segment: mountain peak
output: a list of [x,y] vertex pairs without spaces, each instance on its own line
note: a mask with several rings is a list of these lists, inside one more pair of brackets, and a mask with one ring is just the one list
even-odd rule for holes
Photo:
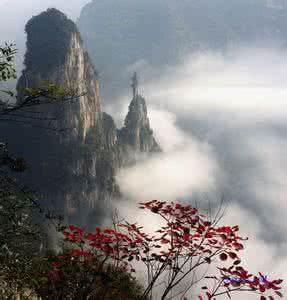
[[70,41],[73,34],[79,34],[76,24],[72,20],[68,19],[66,15],[60,11],[54,8],[49,8],[49,9],[30,19],[26,25],[25,30],[27,34],[27,50],[24,63],[26,67],[29,66],[37,66],[38,69],[41,68],[43,72],[48,71],[54,67],[64,62],[65,58],[70,46]]
[[96,124],[101,114],[101,103],[99,95],[99,85],[97,80],[96,71],[90,60],[89,56],[83,47],[80,35],[74,22],[67,18],[65,14],[54,8],[50,8],[29,20],[26,26],[27,38],[27,48],[25,56],[25,68],[18,82],[17,88],[20,95],[22,89],[26,87],[38,87],[44,81],[69,88],[75,89],[80,96],[78,100],[69,102],[66,106],[65,110],[61,110],[61,118],[57,121],[59,128],[71,128],[70,134],[65,134],[65,139],[72,139],[76,138],[85,139],[87,133],[90,128]]
[[128,145],[132,147],[136,150],[144,152],[156,152],[160,151],[160,148],[155,140],[153,136],[153,132],[150,126],[149,120],[147,112],[147,108],[145,99],[138,93],[138,86],[137,75],[135,72],[132,80],[133,98],[129,106],[129,110],[127,115],[125,119],[125,123],[124,127],[120,130],[120,137],[124,144]]

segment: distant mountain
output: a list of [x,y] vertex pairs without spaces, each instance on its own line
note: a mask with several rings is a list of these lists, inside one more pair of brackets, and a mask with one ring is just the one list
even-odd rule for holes
[[179,1],[169,0],[94,0],[83,8],[78,24],[85,44],[91,55],[92,60],[96,62],[100,73],[105,83],[103,95],[112,100],[118,89],[124,89],[123,84],[127,79],[127,67],[142,59],[155,67],[163,67],[167,64],[171,65],[175,63],[186,54],[196,50],[215,49],[224,51],[229,45],[235,47],[240,44],[280,40],[286,43],[287,39],[287,1],[275,0],[184,0]]

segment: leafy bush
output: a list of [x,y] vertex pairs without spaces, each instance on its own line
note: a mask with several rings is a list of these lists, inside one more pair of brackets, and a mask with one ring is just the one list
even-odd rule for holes
[[77,255],[77,250],[72,254],[68,251],[56,256],[51,256],[37,261],[35,265],[35,270],[37,270],[33,275],[33,284],[31,287],[35,293],[43,299],[76,299],[125,300],[149,299],[146,297],[140,298],[143,289],[131,275],[120,267],[109,264],[105,264],[96,257],[87,256],[86,259]]
[[0,81],[5,81],[11,79],[16,79],[16,70],[13,63],[14,61],[14,56],[17,51],[16,52],[15,45],[13,44],[8,44],[6,43],[4,47],[0,47]]
[[[94,233],[89,233],[78,227],[70,226],[63,231],[66,242],[70,249],[65,254],[54,258],[50,264],[49,271],[44,274],[50,294],[61,295],[71,293],[70,299],[85,299],[95,293],[97,299],[103,299],[106,292],[111,293],[112,289],[125,292],[124,296],[128,299],[137,299],[140,295],[143,299],[151,297],[156,285],[164,279],[165,284],[160,299],[167,299],[174,288],[183,283],[185,279],[189,279],[187,286],[180,294],[181,299],[186,299],[185,294],[197,284],[193,279],[193,274],[203,266],[213,263],[217,265],[218,274],[208,274],[201,280],[208,280],[206,284],[201,286],[203,293],[198,295],[198,300],[209,299],[215,299],[219,296],[226,295],[230,298],[234,292],[248,291],[258,293],[261,300],[268,299],[264,296],[267,294],[270,300],[274,299],[275,295],[283,297],[280,291],[282,279],[261,281],[259,277],[250,273],[242,267],[239,252],[244,249],[243,242],[247,240],[238,235],[239,226],[216,226],[218,220],[210,221],[207,216],[200,213],[196,208],[178,203],[170,203],[154,200],[146,203],[140,203],[140,208],[156,214],[164,220],[166,224],[155,231],[153,235],[146,234],[139,225],[126,222],[114,223],[114,229],[97,227]],[[137,289],[138,294],[128,295],[126,287],[132,282],[129,276],[136,271],[133,266],[134,261],[143,264],[147,271],[147,284],[144,290]],[[122,276],[127,279],[127,286],[122,290]],[[226,278],[234,277],[238,278],[237,282],[232,281],[226,282]],[[231,261],[230,267],[225,267],[227,261]],[[212,280],[212,285],[207,284]],[[226,263],[222,267],[221,262]]]

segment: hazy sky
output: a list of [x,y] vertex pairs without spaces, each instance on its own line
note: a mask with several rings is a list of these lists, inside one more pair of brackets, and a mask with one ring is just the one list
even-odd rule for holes
[[4,0],[0,0],[0,4],[1,10],[4,9],[4,11],[0,12],[1,18],[5,17],[4,13],[2,16],[2,13],[10,11],[9,15],[6,14],[6,18],[10,16],[17,16],[21,11],[21,15],[29,18],[30,16],[43,10],[49,7],[56,7],[64,12],[70,17],[74,19],[79,16],[81,8],[87,3],[92,1],[86,0],[68,0],[70,1],[62,0]]
[[50,7],[54,7],[61,10],[74,20],[76,20],[79,15],[82,8],[86,3],[91,2],[88,0],[68,0],[70,1],[62,0],[0,0],[0,18],[1,22],[0,33],[1,40],[6,39],[15,40],[23,38],[24,28],[26,22],[33,16]]
[[91,2],[88,0],[41,0],[0,0],[0,21],[1,19],[0,33],[1,41],[7,39],[21,43],[25,39],[24,32],[24,27],[27,21],[34,15],[36,15],[50,7],[54,7],[59,9],[65,13],[71,18],[76,21],[79,15],[82,8],[86,3]]
[[[73,20],[76,21],[80,14],[82,7],[87,3],[92,2],[88,0],[0,0],[0,18],[1,22],[0,31],[0,45],[6,41],[16,43],[18,54],[16,57],[16,66],[19,75],[21,73],[24,54],[26,49],[25,42],[26,44],[25,25],[30,18],[34,15],[36,15],[50,7],[54,7],[60,10]],[[11,82],[10,81],[9,86],[14,87],[15,83]]]

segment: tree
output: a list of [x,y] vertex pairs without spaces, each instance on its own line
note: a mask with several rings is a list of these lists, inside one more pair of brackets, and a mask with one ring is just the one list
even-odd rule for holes
[[4,47],[0,47],[0,81],[5,81],[11,79],[16,79],[16,70],[13,63],[14,59],[14,56],[17,52],[14,44],[10,44],[6,43]]
[[12,174],[24,171],[25,167],[24,160],[17,158],[12,158],[9,154],[5,145],[1,143],[0,148],[0,214],[0,297],[12,298],[15,294],[15,292],[21,290],[29,278],[32,268],[32,263],[31,258],[39,252],[39,244],[41,240],[41,227],[36,225],[32,218],[32,211],[36,206],[36,200],[33,194],[26,188],[19,183]]
[[[41,299],[67,299],[122,300],[148,300],[148,297],[142,297],[143,287],[127,272],[121,268],[108,263],[104,263],[96,257],[86,256],[85,259],[75,253],[71,256],[70,252],[66,250],[58,256],[54,255],[47,256],[45,259],[41,259],[35,266],[33,276],[36,280],[30,283],[30,287],[34,294],[41,297]],[[61,262],[57,262],[60,258]]]
[[[35,193],[19,182],[17,174],[24,172],[26,168],[24,159],[12,156],[4,143],[0,143],[0,299],[13,298],[16,294],[20,294],[24,291],[31,279],[31,275],[34,268],[33,260],[39,255],[40,244],[45,243],[43,226],[35,221],[35,211],[39,212],[56,227],[60,218],[52,215],[38,200]],[[59,130],[52,125],[54,120],[44,115],[41,115],[41,111],[37,112],[32,108],[49,104],[57,104],[62,105],[67,102],[78,98],[79,96],[75,90],[68,89],[49,83],[44,83],[39,88],[25,88],[22,92],[21,98],[16,95],[11,91],[4,90],[0,101],[0,122],[7,123],[7,122],[22,123],[50,130]],[[0,81],[4,81],[15,78],[16,72],[13,65],[13,61],[16,50],[13,44],[9,45],[5,43],[5,47],[0,47]],[[41,121],[48,125],[42,126]],[[39,121],[35,125],[34,120]]]
[[[64,239],[70,249],[64,256],[57,257],[51,262],[50,272],[47,276],[47,282],[53,283],[55,288],[59,282],[73,280],[71,271],[71,277],[67,276],[65,269],[67,258],[70,263],[76,261],[77,269],[81,265],[88,265],[95,260],[99,265],[98,272],[109,266],[124,272],[132,273],[136,272],[132,261],[143,264],[146,268],[147,284],[141,295],[142,299],[151,297],[157,285],[164,285],[161,295],[161,299],[168,299],[172,291],[181,284],[185,284],[184,288],[177,293],[183,299],[187,299],[187,293],[203,281],[207,280],[207,284],[200,286],[203,293],[197,294],[198,300],[209,299],[218,299],[219,296],[226,295],[230,298],[236,292],[250,292],[257,293],[261,300],[267,299],[272,300],[276,296],[283,297],[280,291],[282,280],[260,280],[259,276],[251,274],[241,266],[239,252],[244,249],[243,243],[246,239],[238,235],[239,226],[216,226],[218,220],[210,221],[208,216],[201,214],[196,208],[178,203],[170,203],[155,200],[140,204],[140,209],[144,209],[159,216],[166,224],[156,230],[152,236],[143,232],[143,227],[126,222],[119,222],[114,229],[97,227],[95,233],[89,233],[78,227],[70,226],[63,231]],[[194,273],[198,272],[203,267],[207,267],[206,274],[194,281]],[[215,264],[218,270],[218,274],[208,274],[208,266]],[[220,264],[230,262],[230,266],[226,267]],[[96,274],[90,281],[96,280]],[[214,284],[209,284],[210,279]],[[234,277],[238,280],[230,280]]]

